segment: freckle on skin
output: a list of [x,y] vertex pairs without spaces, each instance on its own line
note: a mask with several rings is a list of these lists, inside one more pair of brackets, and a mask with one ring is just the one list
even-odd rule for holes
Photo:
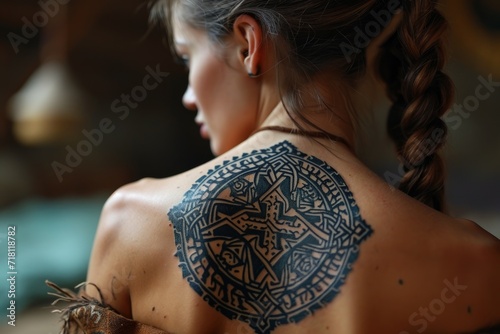
[[398,281],[399,285],[403,286],[401,285],[404,285],[404,283],[403,279],[399,279],[399,283]]
[[468,314],[472,314],[472,307],[470,306],[468,306],[467,310]]
[[154,306],[152,309],[153,313],[154,312],[156,308]]

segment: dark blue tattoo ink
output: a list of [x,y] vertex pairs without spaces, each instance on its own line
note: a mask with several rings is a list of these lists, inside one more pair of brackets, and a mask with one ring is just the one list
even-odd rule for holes
[[185,194],[183,201],[169,212],[169,217],[174,225],[177,253],[184,276],[195,291],[214,308],[230,319],[236,319],[247,323],[258,333],[269,333],[278,326],[298,322],[332,301],[338,293],[358,256],[360,244],[371,235],[372,229],[363,221],[352,194],[339,174],[324,162],[314,157],[305,155],[288,142],[283,142],[275,146],[236,157],[209,171]]

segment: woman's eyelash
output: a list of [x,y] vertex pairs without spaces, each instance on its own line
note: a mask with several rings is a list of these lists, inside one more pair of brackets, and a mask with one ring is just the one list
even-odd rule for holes
[[176,59],[176,63],[180,65],[182,65],[187,69],[189,69],[189,65],[190,61],[188,57],[184,56],[177,56]]

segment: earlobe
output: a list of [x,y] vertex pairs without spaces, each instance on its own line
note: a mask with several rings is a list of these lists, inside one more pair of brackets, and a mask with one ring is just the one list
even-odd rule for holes
[[[243,50],[242,54],[244,59],[243,58],[243,63],[245,63],[245,66],[248,68],[252,67],[250,63],[250,65],[247,65],[247,61],[251,63],[251,59],[249,59],[249,51],[247,50]],[[255,73],[251,71],[248,71],[248,75],[250,78],[254,78],[258,76],[260,74],[260,70],[258,65]]]
[[248,73],[250,77],[255,77],[259,75],[262,58],[262,30],[260,24],[252,17],[248,15],[240,15],[235,21],[233,29],[239,55],[240,63],[244,70]]
[[250,78],[255,78],[259,76],[260,74],[260,70],[258,66],[257,69],[255,73],[253,72],[249,72],[248,74]]

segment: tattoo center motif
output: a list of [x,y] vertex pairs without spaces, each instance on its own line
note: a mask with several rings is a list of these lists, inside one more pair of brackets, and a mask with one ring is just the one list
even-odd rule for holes
[[183,201],[169,212],[169,217],[174,225],[177,253],[184,276],[196,292],[215,309],[229,318],[246,322],[258,333],[269,333],[278,326],[298,322],[332,301],[339,291],[358,256],[360,244],[371,235],[372,230],[362,219],[352,194],[339,174],[324,162],[314,157],[305,155],[288,142],[283,142],[275,146],[236,157],[215,168],[199,179],[185,195]]

